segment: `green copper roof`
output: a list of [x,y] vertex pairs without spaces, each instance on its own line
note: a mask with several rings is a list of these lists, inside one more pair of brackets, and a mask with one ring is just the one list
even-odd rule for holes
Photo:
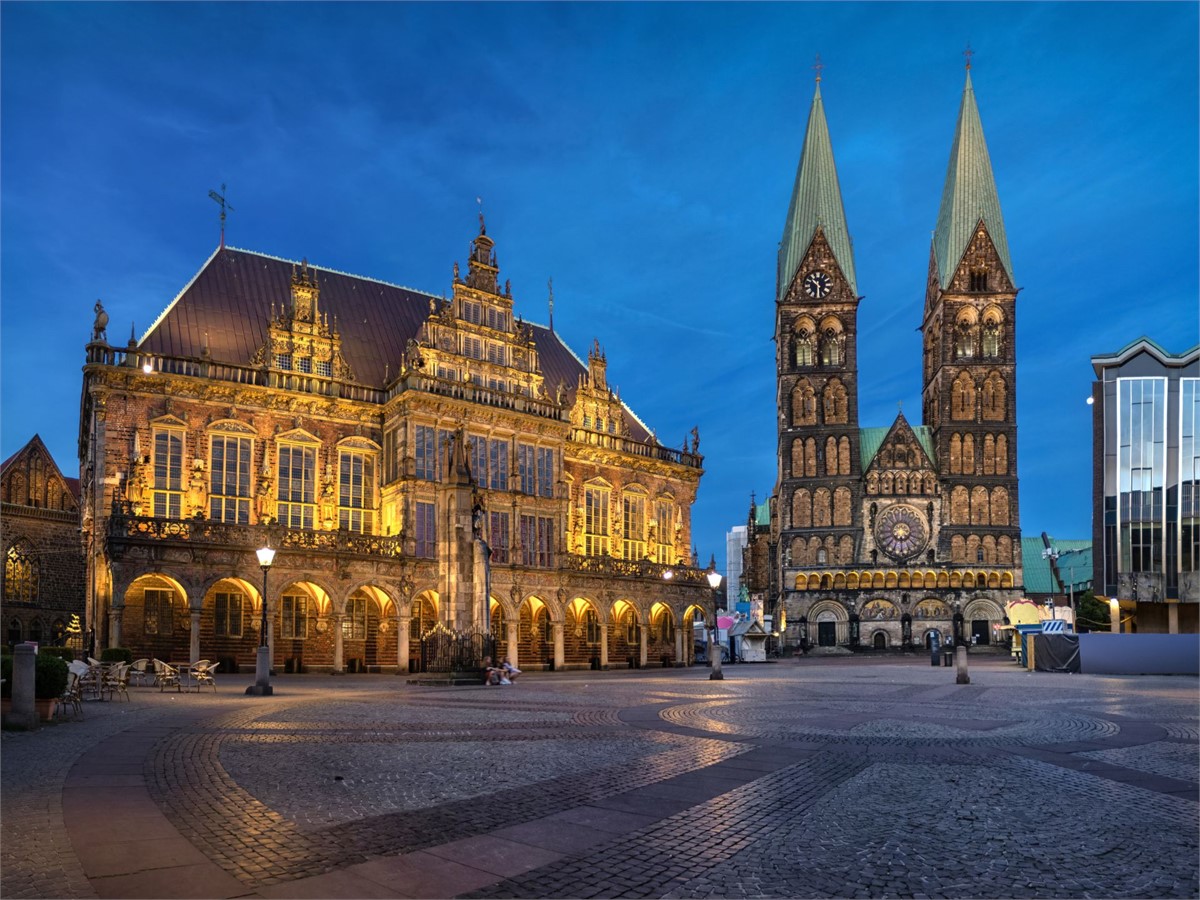
[[822,229],[851,291],[857,295],[856,280],[851,244],[846,222],[829,133],[818,83],[811,108],[802,152],[778,255],[777,300],[786,293],[808,250],[819,225]]
[[770,513],[769,502],[764,502],[756,505],[755,512],[755,524],[759,526],[770,526]]
[[949,162],[933,243],[941,287],[947,288],[970,242],[978,223],[982,218],[1011,283],[1015,283],[999,201],[986,144],[970,77],[968,72]]
[[[867,470],[892,428],[893,427],[877,427],[860,429],[860,450],[863,473]],[[910,426],[919,443],[927,454],[930,460],[936,464],[932,432],[928,426]]]
[[[1076,594],[1082,593],[1092,581],[1093,569],[1092,540],[1058,540],[1050,538],[1051,545],[1059,551],[1058,568],[1065,590],[1069,593],[1073,582]],[[1045,543],[1041,537],[1023,537],[1021,538],[1023,579],[1026,592],[1032,594],[1050,594],[1059,592],[1059,587],[1054,579],[1049,560],[1044,557]]]

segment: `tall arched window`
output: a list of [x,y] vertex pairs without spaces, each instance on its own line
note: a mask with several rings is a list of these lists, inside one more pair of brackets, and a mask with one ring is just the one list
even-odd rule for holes
[[1000,356],[1000,335],[1001,327],[999,321],[985,321],[983,332],[983,337],[982,356],[989,358],[994,358]]
[[803,326],[796,332],[795,345],[795,362],[798,367],[805,367],[812,366],[814,362],[814,340],[815,336],[809,328]]
[[989,373],[983,384],[982,395],[983,418],[990,420],[1001,420],[1005,419],[1006,399],[1006,384],[1004,378],[999,372],[994,371]]
[[19,602],[32,603],[38,599],[39,574],[38,567],[33,557],[33,549],[27,540],[19,539],[9,546],[5,559],[3,597],[6,602]]
[[792,416],[794,425],[815,425],[817,420],[816,411],[815,391],[807,379],[801,379],[794,388],[792,394]]
[[952,387],[952,396],[951,415],[953,420],[968,421],[975,418],[975,384],[969,373],[961,372],[955,380]]
[[810,492],[806,489],[800,488],[793,496],[792,522],[794,527],[801,528],[811,527],[812,519],[812,502]]

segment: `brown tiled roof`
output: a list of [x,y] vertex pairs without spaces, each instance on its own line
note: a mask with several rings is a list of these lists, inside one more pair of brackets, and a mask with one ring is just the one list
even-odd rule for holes
[[[290,305],[292,268],[301,263],[228,247],[215,251],[199,272],[155,322],[138,345],[140,351],[164,357],[201,358],[206,344],[212,361],[246,366],[266,340],[273,305],[276,313]],[[309,270],[315,273],[320,287],[319,308],[341,335],[343,353],[358,384],[380,388],[397,373],[407,340],[415,337],[430,311],[430,302],[436,295],[308,264]],[[586,366],[551,329],[531,323],[548,392],[552,394],[560,381],[571,397]],[[645,442],[650,433],[626,406],[629,436]]]

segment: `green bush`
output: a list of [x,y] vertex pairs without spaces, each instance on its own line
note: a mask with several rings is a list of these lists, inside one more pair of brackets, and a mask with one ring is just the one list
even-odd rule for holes
[[133,657],[131,649],[122,647],[113,647],[102,650],[100,660],[103,663],[115,663],[119,662],[132,663]]
[[67,685],[69,671],[67,662],[57,655],[39,653],[36,658],[35,675],[35,698],[40,699],[51,699],[61,696]]
[[68,663],[72,662],[75,658],[74,650],[70,647],[45,647],[39,649],[39,653],[45,653],[58,656]]

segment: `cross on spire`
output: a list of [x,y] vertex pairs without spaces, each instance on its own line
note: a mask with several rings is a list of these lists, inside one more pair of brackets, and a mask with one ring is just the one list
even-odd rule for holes
[[818,52],[815,57],[815,63],[812,67],[816,73],[816,81],[819,85],[822,79],[822,71],[825,65],[821,62],[821,58]]
[[220,248],[224,250],[225,244],[225,229],[226,209],[233,211],[233,207],[228,205],[225,197],[226,185],[222,183],[220,194],[213,190],[209,190],[209,197],[218,203],[221,207],[220,218]]
[[968,42],[963,53],[966,59],[966,70],[970,72],[971,66],[971,58],[975,51],[973,50]]

